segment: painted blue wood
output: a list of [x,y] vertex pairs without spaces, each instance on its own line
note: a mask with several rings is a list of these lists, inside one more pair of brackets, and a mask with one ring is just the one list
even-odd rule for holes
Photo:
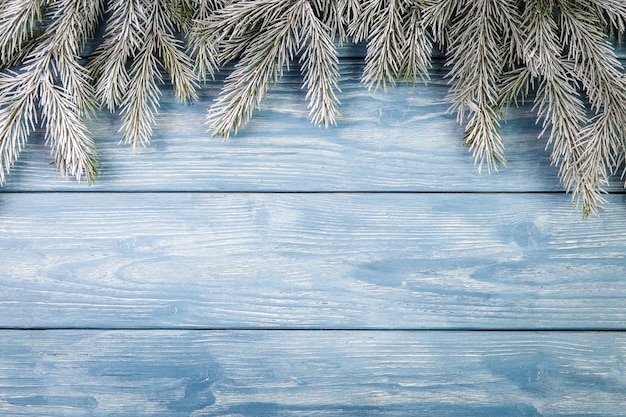
[[[219,82],[202,89],[200,102],[188,107],[177,104],[166,88],[152,145],[138,155],[119,145],[119,117],[104,113],[90,123],[104,162],[103,176],[93,187],[57,179],[41,137],[33,136],[0,196],[0,410],[1,416],[256,416],[279,415],[621,416],[626,392],[626,202],[623,194],[611,195],[606,213],[583,222],[561,189],[528,107],[512,112],[503,128],[509,165],[496,174],[479,174],[461,140],[462,130],[446,112],[444,69],[436,65],[430,85],[384,92],[367,91],[358,82],[363,65],[358,50],[342,52],[342,116],[337,127],[322,130],[309,124],[298,75],[293,73],[275,87],[264,107],[241,134],[225,143],[207,138],[203,124],[205,111],[219,91]],[[621,181],[615,180],[611,191],[621,192]]]
[[60,193],[44,194],[0,194],[0,325],[6,327],[180,327],[237,328],[548,329],[555,328],[584,329],[605,328],[626,330],[626,206],[623,195],[611,196],[609,209],[599,217],[581,221],[580,214],[570,208],[568,197],[560,194],[323,194]]
[[[138,154],[119,142],[121,121],[118,116],[104,112],[89,123],[100,152],[103,165],[102,175],[93,186],[59,179],[42,135],[30,139],[4,190],[145,191],[175,190],[180,191],[378,191],[562,191],[556,167],[551,167],[544,140],[537,140],[540,130],[529,107],[512,111],[502,133],[506,144],[508,164],[497,173],[479,173],[471,155],[462,142],[463,133],[454,116],[447,114],[445,70],[434,68],[432,81],[427,85],[419,85],[414,89],[401,86],[386,92],[368,90],[358,81],[363,67],[362,61],[347,61],[341,64],[342,114],[337,126],[326,129],[314,126],[309,122],[299,74],[296,69],[273,89],[262,109],[239,135],[225,142],[211,138],[204,123],[207,109],[219,92],[220,83],[211,84],[200,92],[200,101],[190,106],[179,105],[170,90],[164,87],[162,104],[151,145]],[[613,190],[622,190],[622,183],[616,179]]]
[[622,334],[605,333],[411,332],[274,332],[85,331],[5,332],[0,339],[0,414],[4,416],[109,416],[317,416],[321,415],[362,416],[496,416],[500,417],[539,416],[623,416],[626,390],[626,337]]

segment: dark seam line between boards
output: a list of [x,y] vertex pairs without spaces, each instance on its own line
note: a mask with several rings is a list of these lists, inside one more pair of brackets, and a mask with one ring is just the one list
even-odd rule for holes
[[328,328],[324,327],[314,328],[282,328],[228,327],[107,327],[98,326],[94,327],[37,327],[1,326],[0,331],[147,331],[173,331],[196,332],[224,331],[243,332],[354,332],[396,332],[433,333],[438,332],[443,333],[447,332],[468,333],[551,333],[626,333],[626,328],[545,328],[520,328],[504,329],[488,328],[484,329],[464,328],[430,328],[426,329],[410,328],[353,328]]
[[[520,195],[524,194],[539,195],[565,195],[570,193],[563,191],[539,191],[535,190],[529,191],[518,191],[514,190],[508,191],[453,191],[415,190],[322,190],[304,191],[294,190],[290,191],[272,190],[171,190],[131,190],[127,191],[119,190],[92,190],[94,191],[83,190],[2,190],[0,194],[101,194],[208,194],[256,194],[315,195],[320,194],[339,195],[380,194],[401,195],[438,194],[443,195],[448,194],[471,195]],[[622,195],[626,194],[626,190],[619,190],[607,193],[607,195]]]

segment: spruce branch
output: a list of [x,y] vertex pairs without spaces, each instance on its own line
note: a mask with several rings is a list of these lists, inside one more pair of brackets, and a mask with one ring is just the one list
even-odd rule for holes
[[314,123],[327,125],[335,121],[338,103],[334,91],[337,86],[338,73],[336,51],[330,36],[330,30],[315,13],[309,1],[305,0],[280,1],[275,0],[246,0],[230,4],[216,13],[211,23],[199,31],[199,38],[212,39],[221,46],[222,62],[241,57],[233,72],[227,78],[226,83],[207,116],[207,122],[214,135],[227,137],[249,121],[253,111],[259,107],[271,84],[278,81],[298,52],[302,52],[301,58],[311,118]]
[[[120,106],[123,119],[122,132],[122,141],[129,144],[136,149],[149,143],[159,104],[160,94],[159,84],[164,82],[159,68],[163,67],[170,77],[176,96],[180,102],[188,102],[197,98],[196,90],[198,85],[191,58],[183,51],[181,42],[175,37],[176,17],[168,0],[139,0],[134,4],[125,8],[116,32],[141,28],[137,36],[124,38],[125,44],[121,46],[123,55],[116,64],[117,71],[114,75],[114,82],[118,86],[110,89],[110,93],[101,96],[109,106],[118,104],[120,98],[123,97]],[[112,43],[99,50],[100,57],[115,54],[117,46]],[[96,58],[103,67],[95,66],[92,70],[106,78],[106,58]],[[131,59],[130,73],[126,75],[124,68],[127,59]],[[106,92],[108,87],[104,87],[100,90]]]
[[240,59],[245,52],[255,43],[256,37],[263,35],[262,29],[272,25],[275,20],[281,17],[281,13],[285,11],[290,2],[279,2],[271,0],[230,1],[225,7],[218,8],[204,20],[198,21],[193,34],[194,41],[204,45],[211,44],[220,49],[217,61],[219,65]]
[[320,19],[330,30],[330,37],[338,42],[339,45],[343,45],[348,39],[348,29],[359,14],[361,9],[361,2],[358,0],[336,0],[332,1],[320,0],[312,0],[310,3],[315,13]]
[[176,95],[180,102],[188,102],[197,98],[196,91],[198,86],[193,68],[193,64],[189,56],[184,53],[182,42],[175,37],[176,16],[173,16],[167,0],[152,1],[145,6],[148,10],[145,33],[146,49],[152,49],[160,58],[163,65],[171,80]]
[[196,0],[196,5],[193,15],[192,23],[186,33],[189,40],[188,52],[194,63],[194,69],[200,81],[206,82],[209,78],[213,79],[220,65],[219,58],[219,52],[215,43],[211,37],[199,37],[199,28],[203,26],[217,10],[224,8],[229,3],[224,0]]
[[[497,169],[499,165],[505,164],[504,147],[500,134],[501,109],[498,105],[500,93],[500,84],[506,64],[506,44],[503,37],[515,30],[512,25],[516,21],[514,4],[507,0],[477,0],[465,2],[463,8],[459,9],[446,37],[449,41],[447,65],[451,66],[448,76],[452,85],[448,97],[452,104],[450,111],[456,111],[458,120],[462,123],[466,116],[465,135],[465,142],[472,152],[480,170],[484,163],[489,171]],[[505,18],[502,14],[507,14],[510,18]]]
[[601,206],[604,202],[595,180],[581,173],[581,160],[584,151],[580,137],[581,130],[588,121],[584,104],[579,94],[575,80],[572,76],[574,69],[573,63],[562,56],[563,47],[559,38],[559,29],[553,13],[552,2],[547,0],[530,0],[524,11],[524,26],[527,37],[524,47],[524,60],[531,73],[540,79],[535,104],[539,118],[543,119],[543,133],[549,131],[547,144],[552,146],[551,158],[553,163],[559,167],[559,174],[566,189],[573,193],[573,198],[582,205],[584,216],[593,207]]
[[499,108],[506,109],[512,105],[517,106],[525,104],[531,91],[535,89],[535,84],[536,78],[528,67],[524,66],[521,66],[504,72],[502,76],[499,95],[497,105]]
[[427,81],[433,45],[424,20],[423,12],[425,1],[407,1],[397,0],[393,1],[373,0],[365,1],[356,17],[349,28],[349,32],[353,37],[353,41],[358,42],[367,39],[367,46],[366,65],[363,72],[362,82],[370,88],[377,88],[382,87],[385,91],[388,85],[393,87],[399,79],[416,84],[418,80]]
[[429,27],[432,32],[434,38],[444,51],[449,43],[448,36],[450,27],[454,18],[458,13],[464,2],[464,0],[425,0],[423,13],[426,26]]
[[184,34],[188,34],[192,29],[194,16],[198,7],[198,0],[168,0],[168,5],[169,13],[172,17],[172,21],[175,25],[176,29]]
[[423,10],[425,5],[424,1],[418,1],[410,6],[403,20],[403,28],[405,35],[405,52],[402,58],[398,76],[404,79],[407,84],[410,83],[414,86],[420,81],[425,83],[429,78],[428,70],[431,65],[431,57],[433,48],[433,44],[427,27],[424,20],[424,14]]
[[90,183],[97,177],[99,165],[97,161],[97,154],[94,142],[89,135],[88,130],[78,111],[75,110],[73,98],[64,90],[55,85],[49,78],[42,79],[40,100],[42,107],[43,121],[46,127],[45,135],[47,144],[52,147],[58,169],[63,174],[67,173],[79,179],[84,175]]
[[[626,137],[623,128],[626,124],[626,84],[623,77],[624,68],[618,60],[606,34],[602,29],[602,16],[579,4],[562,1],[559,2],[563,42],[568,47],[568,58],[573,61],[576,74],[584,89],[592,109],[595,114],[590,123],[583,128],[580,133],[583,150],[580,163],[580,175],[601,193],[605,192],[604,187],[608,185],[609,175],[615,172],[623,158],[623,151]],[[600,207],[582,197],[578,199],[584,214],[595,213]]]
[[621,33],[626,31],[626,3],[622,0],[581,0],[581,6],[587,9],[595,9],[603,19],[604,26],[608,24],[617,29]]
[[11,66],[24,51],[24,47],[28,41],[35,37],[38,27],[41,23],[43,16],[42,9],[46,0],[6,0],[0,4],[0,68]]
[[86,112],[93,108],[93,94],[86,71],[78,62],[80,52],[87,37],[94,31],[101,14],[102,2],[86,0],[58,0],[50,3],[46,11],[46,22],[38,44],[33,46],[25,56],[23,65],[16,71],[6,71],[0,78],[0,125],[2,157],[0,182],[5,180],[4,171],[8,172],[38,120],[37,112],[41,111],[41,119],[46,128],[46,142],[52,149],[58,169],[62,175],[71,175],[80,180],[83,176],[90,182],[96,177],[98,167],[95,146],[82,119]]
[[95,81],[96,96],[111,112],[115,111],[121,104],[129,88],[130,78],[127,68],[127,63],[140,47],[141,41],[142,25],[146,20],[145,11],[141,0],[114,0],[109,7],[110,16],[107,21],[104,36],[104,40],[97,48],[87,67],[90,71],[92,77]]
[[[295,14],[293,2],[277,0],[266,0],[261,2],[247,1],[237,2],[221,10],[220,16],[224,26],[218,29],[221,33],[226,57],[239,52],[243,46],[247,49],[232,73],[227,78],[226,83],[207,116],[207,123],[214,134],[227,138],[232,130],[236,134],[238,128],[250,120],[253,110],[259,107],[270,85],[283,75],[283,67],[287,67],[297,48],[298,38],[295,32]],[[252,45],[253,36],[247,32],[251,29],[257,29],[254,34],[259,37]]]
[[130,145],[133,150],[149,144],[155,121],[155,117],[158,110],[161,93],[158,85],[163,82],[156,55],[156,39],[148,38],[143,43],[140,50],[131,67],[132,78],[130,80],[129,87],[121,104],[121,109],[120,113],[123,119],[121,130],[123,132],[122,141]]
[[355,42],[367,39],[367,46],[366,65],[363,72],[362,82],[370,88],[377,88],[381,87],[386,91],[387,85],[394,86],[399,76],[406,45],[406,37],[403,24],[404,2],[400,0],[366,0],[363,4],[361,12],[350,29]]
[[[49,69],[56,81],[60,82],[68,96],[80,112],[92,111],[95,107],[95,99],[90,77],[86,70],[79,62],[81,52],[88,37],[93,34],[99,22],[102,11],[102,0],[59,0],[52,3],[48,10],[48,18],[52,21],[43,36],[43,40],[40,45],[43,54],[50,57],[52,65]],[[26,62],[37,61],[37,50],[31,55],[27,56]]]
[[337,54],[330,31],[318,18],[308,2],[302,2],[300,38],[299,42],[302,46],[302,55],[300,60],[303,64],[302,69],[304,76],[304,86],[307,90],[306,97],[309,101],[310,117],[314,124],[324,124],[327,128],[330,123],[335,125],[338,114],[339,101],[336,96],[335,90],[339,91],[338,80],[339,75]]
[[196,91],[198,87],[197,77],[193,68],[193,63],[190,57],[183,51],[181,42],[177,40],[172,33],[164,32],[155,32],[155,36],[158,49],[158,53],[165,69],[169,76],[173,86],[176,97],[182,103],[189,103],[197,99],[197,95]]
[[29,74],[19,74],[12,72],[0,73],[0,102],[4,103],[0,107],[0,184],[4,184],[6,180],[5,173],[9,175],[11,167],[18,157],[25,144],[30,133],[37,126],[37,110],[36,106],[37,96],[37,86],[29,86]]

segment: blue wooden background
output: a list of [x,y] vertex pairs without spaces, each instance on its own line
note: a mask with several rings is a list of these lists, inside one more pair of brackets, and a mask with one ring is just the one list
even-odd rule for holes
[[206,110],[219,91],[220,81],[205,87],[194,106],[179,105],[166,87],[152,145],[138,154],[119,144],[119,117],[105,112],[89,123],[104,165],[103,174],[93,186],[58,179],[42,136],[34,134],[0,196],[0,415],[5,416],[374,416],[624,416],[626,401],[626,199],[616,178],[602,216],[582,220],[560,185],[530,108],[512,111],[503,129],[509,165],[495,174],[479,173],[461,140],[462,130],[446,112],[446,85],[441,67],[434,68],[429,85],[370,92],[358,83],[363,61],[344,57],[341,64],[342,114],[337,127],[321,129],[310,125],[297,71],[287,74],[246,129],[226,143],[209,137],[203,122]]

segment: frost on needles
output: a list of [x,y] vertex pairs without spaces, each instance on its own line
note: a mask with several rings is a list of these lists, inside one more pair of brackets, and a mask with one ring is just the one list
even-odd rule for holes
[[[415,85],[427,79],[434,46],[445,53],[448,72],[450,109],[465,128],[464,139],[480,169],[494,170],[507,163],[499,126],[506,107],[531,99],[562,182],[584,215],[598,212],[606,202],[603,196],[609,179],[624,163],[626,122],[626,79],[609,39],[626,31],[626,1],[617,0],[137,0],[0,0],[0,184],[4,181],[33,129],[42,127],[60,173],[93,181],[98,171],[97,150],[84,119],[101,107],[118,113],[122,119],[121,140],[134,148],[148,145],[159,106],[161,84],[168,80],[181,103],[195,101],[197,89],[227,63],[236,63],[214,105],[208,110],[207,125],[214,136],[227,137],[246,125],[270,88],[295,61],[299,64],[311,122],[326,126],[335,124],[339,114],[339,76],[337,46],[349,42],[365,42],[367,46],[362,81],[366,87],[386,89],[401,81]],[[86,42],[100,26],[104,31],[103,40],[90,57],[80,57]]]

